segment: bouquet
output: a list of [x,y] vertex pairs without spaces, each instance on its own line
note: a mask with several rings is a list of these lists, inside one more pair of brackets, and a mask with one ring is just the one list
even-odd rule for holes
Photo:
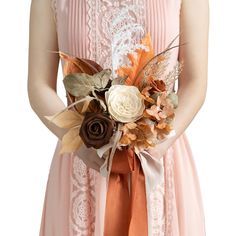
[[182,62],[178,64],[163,78],[168,62],[170,54],[170,50],[178,46],[172,46],[174,39],[163,52],[155,55],[152,47],[150,34],[146,34],[140,42],[141,47],[132,52],[126,53],[128,64],[120,66],[113,74],[111,68],[102,68],[102,66],[91,60],[81,58],[73,57],[62,52],[58,52],[60,56],[65,62],[63,69],[65,76],[63,80],[68,99],[70,103],[65,109],[52,116],[45,116],[49,121],[62,128],[69,129],[62,139],[62,147],[59,153],[73,152],[79,149],[80,146],[83,142],[87,147],[91,147],[96,149],[99,156],[105,158],[103,169],[109,172],[109,166],[111,166],[111,161],[116,149],[133,148],[135,153],[139,153],[151,147],[158,146],[158,143],[175,134],[173,126],[175,111],[178,105],[178,97],[173,88],[173,82],[177,79],[182,67]]

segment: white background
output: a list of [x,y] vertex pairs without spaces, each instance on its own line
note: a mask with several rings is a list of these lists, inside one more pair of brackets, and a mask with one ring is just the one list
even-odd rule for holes
[[[0,117],[1,124],[0,137],[0,235],[5,236],[18,235],[31,236],[38,235],[45,191],[50,165],[57,139],[41,122],[31,108],[28,101],[27,88],[28,33],[29,13],[30,1],[1,1],[0,14],[0,27],[1,31],[0,44],[0,73],[1,79],[0,106],[1,110]],[[236,20],[236,5],[234,0],[211,0],[210,5],[210,28],[209,51],[209,77],[207,97],[204,105],[187,130],[187,134],[192,148],[201,186],[205,211],[207,236],[221,236],[236,235],[235,219],[236,209],[236,193],[235,189],[236,171],[235,115],[236,67],[235,59],[236,49],[236,36],[233,24]],[[61,76],[58,80],[59,94],[65,102]]]

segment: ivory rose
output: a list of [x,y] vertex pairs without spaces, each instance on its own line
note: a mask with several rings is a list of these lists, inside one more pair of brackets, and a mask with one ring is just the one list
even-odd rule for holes
[[105,93],[105,97],[109,113],[115,120],[124,123],[133,122],[141,118],[145,108],[144,101],[140,92],[137,87],[133,86],[123,85],[112,85],[109,90]]

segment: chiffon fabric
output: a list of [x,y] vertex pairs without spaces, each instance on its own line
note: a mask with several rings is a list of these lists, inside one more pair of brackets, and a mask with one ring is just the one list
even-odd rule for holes
[[[94,60],[105,68],[111,68],[115,66],[114,44],[111,43],[116,33],[129,21],[143,27],[144,32],[150,32],[155,53],[163,51],[175,36],[179,34],[179,19],[181,7],[181,0],[50,0],[57,30],[59,50],[71,55]],[[43,208],[40,230],[40,236],[102,236],[104,228],[104,217],[106,201],[106,178],[94,170],[87,167],[79,157],[74,154],[59,154],[62,141],[58,140],[55,149],[49,172]],[[167,151],[163,158],[164,176],[150,197],[152,213],[151,232],[148,236],[205,236],[205,231],[203,206],[199,182],[192,151],[185,133],[183,133]],[[172,50],[167,72],[175,66],[178,59],[178,47]],[[134,33],[134,40],[141,39],[141,30],[140,34]],[[114,18],[120,14],[120,23],[114,23]],[[180,43],[178,37],[174,44]],[[62,67],[65,62],[61,61]]]

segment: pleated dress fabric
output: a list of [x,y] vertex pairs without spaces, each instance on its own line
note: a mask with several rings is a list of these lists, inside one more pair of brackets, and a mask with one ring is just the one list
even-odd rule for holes
[[[143,26],[144,32],[150,32],[155,53],[163,51],[175,36],[179,34],[181,0],[52,0],[52,13],[54,14],[57,31],[59,50],[71,55],[94,60],[105,68],[112,68],[114,56],[111,42],[115,32],[119,31],[122,25],[113,23],[114,17],[122,12],[126,11],[124,22],[128,20]],[[106,179],[93,169],[89,169],[74,153],[68,154],[58,154],[62,143],[58,139],[50,167],[44,202],[40,230],[40,236],[103,236],[104,218],[106,199]],[[205,231],[203,205],[198,177],[193,155],[187,137],[184,132],[167,151],[163,157],[164,167],[164,175],[161,184],[157,186],[156,191],[150,196],[153,214],[152,231],[152,236],[205,236]],[[167,71],[174,67],[178,58],[178,47],[172,51]],[[177,38],[175,45],[180,42]],[[65,62],[61,61],[62,67]]]

